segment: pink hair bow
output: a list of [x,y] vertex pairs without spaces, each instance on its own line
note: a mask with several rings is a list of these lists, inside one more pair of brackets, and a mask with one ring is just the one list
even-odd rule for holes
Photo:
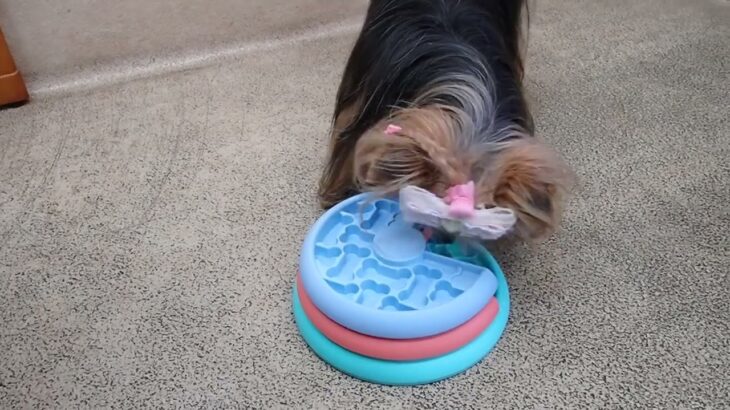
[[406,222],[420,224],[439,229],[444,229],[450,233],[487,240],[495,240],[509,232],[517,221],[514,212],[510,209],[498,207],[483,209],[475,209],[474,186],[473,181],[466,184],[453,186],[447,190],[447,195],[443,199],[424,189],[414,186],[406,186],[400,190],[400,201],[403,218]]

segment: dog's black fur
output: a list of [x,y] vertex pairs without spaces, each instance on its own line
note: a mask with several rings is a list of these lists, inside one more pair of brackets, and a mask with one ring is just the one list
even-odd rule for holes
[[[337,96],[330,156],[320,184],[320,198],[325,206],[331,205],[362,188],[355,169],[357,145],[361,138],[384,121],[396,117],[401,109],[432,106],[453,107],[471,122],[471,134],[454,137],[467,141],[467,151],[477,152],[476,147],[488,147],[533,134],[533,123],[522,88],[523,66],[521,51],[523,19],[528,20],[525,0],[371,0],[363,28],[348,61]],[[521,204],[547,214],[554,214],[552,181],[523,181],[518,179],[526,173],[517,172],[518,194],[500,194],[500,181],[493,181],[484,195],[488,206],[501,202],[526,202]],[[486,179],[474,174],[488,172],[483,160],[478,159],[469,165],[466,178],[475,180]],[[502,174],[513,169],[511,161],[520,160],[510,157],[498,171]],[[527,197],[512,201],[519,193]],[[429,156],[433,150],[424,149]],[[482,156],[488,158],[487,148]],[[445,153],[455,155],[459,163],[458,153]]]
[[[523,66],[520,54],[520,18],[525,5],[523,0],[373,0],[370,5],[363,29],[349,58],[337,97],[335,117],[361,95],[372,97],[360,108],[361,116],[342,131],[341,138],[345,140],[355,139],[378,121],[388,115],[394,107],[403,107],[413,102],[424,90],[424,86],[458,74],[465,74],[484,79],[493,78],[499,108],[498,117],[504,121],[514,121],[531,131],[532,127],[521,85]],[[443,95],[443,99],[453,104],[448,95]]]

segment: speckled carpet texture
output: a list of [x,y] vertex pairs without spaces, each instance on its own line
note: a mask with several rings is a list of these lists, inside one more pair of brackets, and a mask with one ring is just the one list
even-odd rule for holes
[[[504,338],[484,361],[458,377],[423,387],[383,387],[351,379],[318,360],[298,335],[291,308],[291,292],[304,233],[320,214],[314,187],[324,160],[329,122],[338,80],[358,28],[345,21],[362,19],[362,7],[349,16],[307,26],[296,32],[271,35],[276,41],[229,49],[227,56],[140,75],[99,77],[108,80],[78,88],[59,86],[25,106],[0,112],[0,408],[90,408],[503,409],[534,408],[717,409],[730,407],[730,244],[730,112],[730,3],[724,0],[565,0],[536,2],[529,39],[527,85],[540,135],[555,145],[577,172],[580,183],[567,208],[563,230],[542,245],[504,247],[496,251],[511,285],[512,313]],[[31,91],[51,86],[53,77],[29,81]]]

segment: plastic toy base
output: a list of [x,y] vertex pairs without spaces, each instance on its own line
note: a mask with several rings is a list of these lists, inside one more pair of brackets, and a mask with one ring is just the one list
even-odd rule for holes
[[353,331],[333,321],[317,309],[307,294],[301,279],[301,275],[297,275],[297,289],[299,300],[306,316],[323,335],[338,345],[356,353],[369,357],[386,360],[397,361],[422,360],[443,355],[455,350],[469,343],[485,330],[493,320],[499,310],[499,306],[496,298],[491,298],[486,307],[480,311],[477,315],[458,327],[444,333],[432,336],[412,339],[392,339],[378,338]]
[[403,362],[374,359],[354,353],[339,346],[328,339],[313,325],[304,312],[295,285],[293,293],[293,302],[295,319],[300,332],[311,349],[323,360],[344,373],[368,382],[389,385],[414,385],[432,383],[459,374],[477,363],[489,353],[496,344],[506,328],[509,314],[509,291],[505,277],[495,259],[486,250],[480,249],[479,254],[487,261],[487,267],[496,275],[498,283],[496,297],[499,307],[499,311],[490,326],[473,341],[459,349],[445,355],[429,359]]
[[497,288],[497,278],[489,269],[474,263],[472,255],[464,254],[459,258],[449,258],[431,250],[432,246],[418,229],[404,221],[398,202],[386,199],[375,199],[367,194],[360,194],[346,200],[324,213],[310,229],[303,244],[300,259],[300,269],[303,285],[315,306],[332,320],[349,329],[375,337],[394,339],[410,339],[437,335],[455,328],[469,320],[485,307]]

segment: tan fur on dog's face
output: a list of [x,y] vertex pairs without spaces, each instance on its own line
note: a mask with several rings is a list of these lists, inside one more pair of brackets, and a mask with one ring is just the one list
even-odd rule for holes
[[[406,185],[416,185],[441,195],[450,185],[467,182],[471,163],[464,160],[468,155],[459,148],[457,132],[453,127],[453,121],[444,111],[437,108],[404,109],[390,120],[380,123],[360,138],[356,146],[354,162],[354,177],[360,189],[391,193]],[[390,124],[398,125],[402,130],[392,135],[386,134],[384,129]]]
[[564,198],[573,179],[572,174],[556,153],[542,143],[535,141],[534,137],[530,139],[518,139],[504,143],[499,149],[490,155],[477,183],[477,202],[512,209],[517,215],[516,235],[524,239],[535,240],[544,239],[557,229],[560,222]]
[[[567,168],[555,153],[533,137],[520,138],[496,144],[488,152],[480,152],[478,147],[472,147],[472,152],[460,144],[458,132],[449,114],[434,108],[407,110],[399,113],[389,122],[380,123],[360,138],[356,146],[353,164],[354,177],[359,188],[368,191],[376,191],[384,194],[393,193],[407,185],[416,185],[443,197],[448,187],[474,180],[477,188],[476,197],[478,206],[487,207],[499,206],[511,209],[517,214],[516,234],[523,239],[535,240],[544,238],[556,229],[560,221],[563,197],[571,178]],[[394,135],[385,134],[385,128],[390,123],[398,125],[403,129]]]

